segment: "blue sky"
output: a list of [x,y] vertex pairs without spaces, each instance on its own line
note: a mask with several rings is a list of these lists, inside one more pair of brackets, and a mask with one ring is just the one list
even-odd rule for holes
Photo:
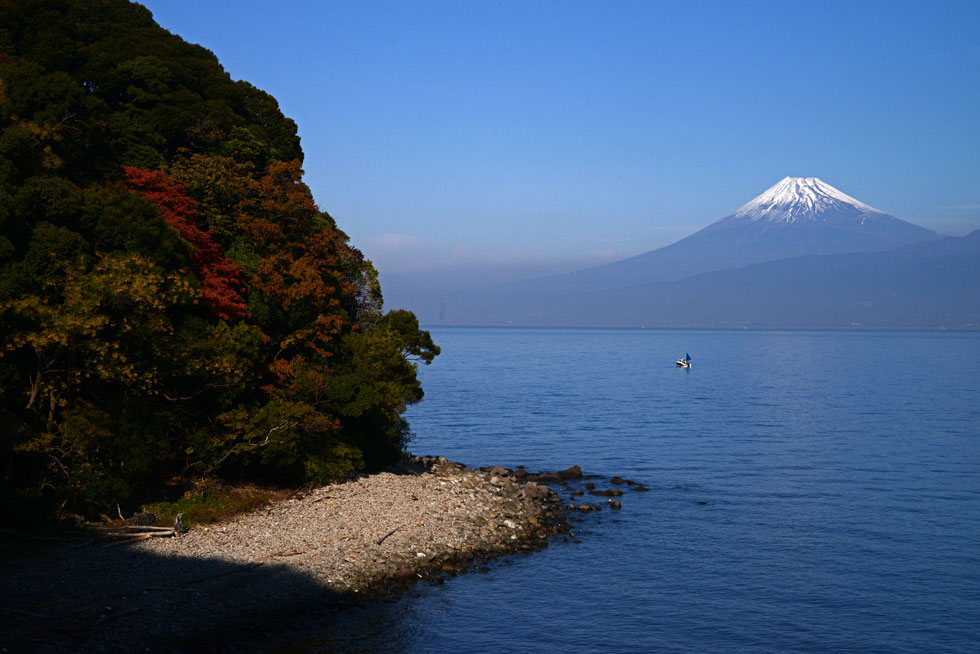
[[513,277],[607,262],[667,245],[726,215],[785,176],[816,176],[877,209],[941,232],[959,234],[980,227],[980,2],[574,2],[570,1],[322,2],[291,0],[151,0],[144,3],[162,26],[213,51],[234,79],[244,79],[276,96],[285,114],[297,120],[305,154],[306,179],[318,201],[386,275]]

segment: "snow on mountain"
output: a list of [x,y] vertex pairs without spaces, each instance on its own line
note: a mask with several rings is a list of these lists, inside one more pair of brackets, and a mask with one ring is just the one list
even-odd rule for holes
[[[602,322],[603,294],[621,292],[628,298],[630,290],[651,284],[672,283],[701,274],[806,256],[885,251],[913,244],[938,240],[936,233],[874,209],[817,178],[797,178],[787,177],[727,216],[676,243],[617,262],[565,274],[504,284],[479,290],[467,289],[430,299],[428,314],[419,303],[411,307],[428,322],[454,322],[458,324],[481,324],[516,323],[587,324],[582,317],[571,319],[572,312],[595,311],[595,324]],[[546,306],[551,315],[547,320],[539,316]],[[799,260],[789,265],[803,266]],[[694,305],[702,302],[692,296]],[[805,268],[815,273],[819,268]]]
[[801,178],[786,177],[752,200],[739,208],[728,218],[732,220],[744,220],[792,223],[814,221],[820,221],[823,216],[842,213],[857,215],[868,213],[883,214],[878,210],[863,203],[815,177]]
[[679,279],[701,273],[799,256],[887,250],[918,242],[934,240],[939,237],[933,232],[884,213],[848,195],[817,178],[786,177],[734,212],[674,244],[611,264],[541,280],[541,285],[568,290],[610,288]]

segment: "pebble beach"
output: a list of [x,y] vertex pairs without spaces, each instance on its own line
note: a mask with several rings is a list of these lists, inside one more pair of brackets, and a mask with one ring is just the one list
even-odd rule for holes
[[311,490],[222,524],[196,528],[178,536],[119,545],[96,540],[52,548],[33,556],[16,558],[0,566],[0,581],[5,589],[0,646],[4,652],[35,651],[187,651],[244,642],[273,623],[277,627],[303,613],[328,610],[362,599],[395,595],[419,580],[437,580],[481,566],[496,556],[543,548],[552,536],[568,531],[561,500],[548,485],[582,477],[579,468],[541,475],[498,467],[475,470],[439,457],[409,457],[393,470]]

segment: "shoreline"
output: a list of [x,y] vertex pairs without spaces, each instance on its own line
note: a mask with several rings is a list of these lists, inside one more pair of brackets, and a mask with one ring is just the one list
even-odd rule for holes
[[536,474],[497,467],[474,469],[437,457],[408,456],[392,470],[318,488],[219,524],[196,528],[176,538],[156,538],[132,544],[113,545],[90,541],[4,562],[0,569],[0,580],[7,592],[0,609],[5,626],[0,634],[0,647],[8,651],[121,651],[136,648],[167,651],[224,645],[296,620],[298,616],[368,599],[392,598],[422,579],[439,583],[446,577],[485,566],[492,558],[543,549],[551,538],[569,532],[567,512],[598,510],[594,505],[565,505],[551,485],[583,478],[579,467],[553,473]]

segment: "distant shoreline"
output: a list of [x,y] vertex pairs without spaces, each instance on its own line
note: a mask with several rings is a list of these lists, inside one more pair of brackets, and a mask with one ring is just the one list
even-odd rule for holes
[[913,327],[857,325],[851,326],[770,326],[764,325],[742,326],[675,326],[621,325],[555,325],[515,324],[495,324],[477,325],[467,324],[429,323],[420,326],[427,330],[443,328],[480,329],[498,328],[503,329],[512,328],[516,329],[613,330],[686,331],[782,331],[805,332],[906,332],[972,333],[980,331],[980,324],[955,327]]

